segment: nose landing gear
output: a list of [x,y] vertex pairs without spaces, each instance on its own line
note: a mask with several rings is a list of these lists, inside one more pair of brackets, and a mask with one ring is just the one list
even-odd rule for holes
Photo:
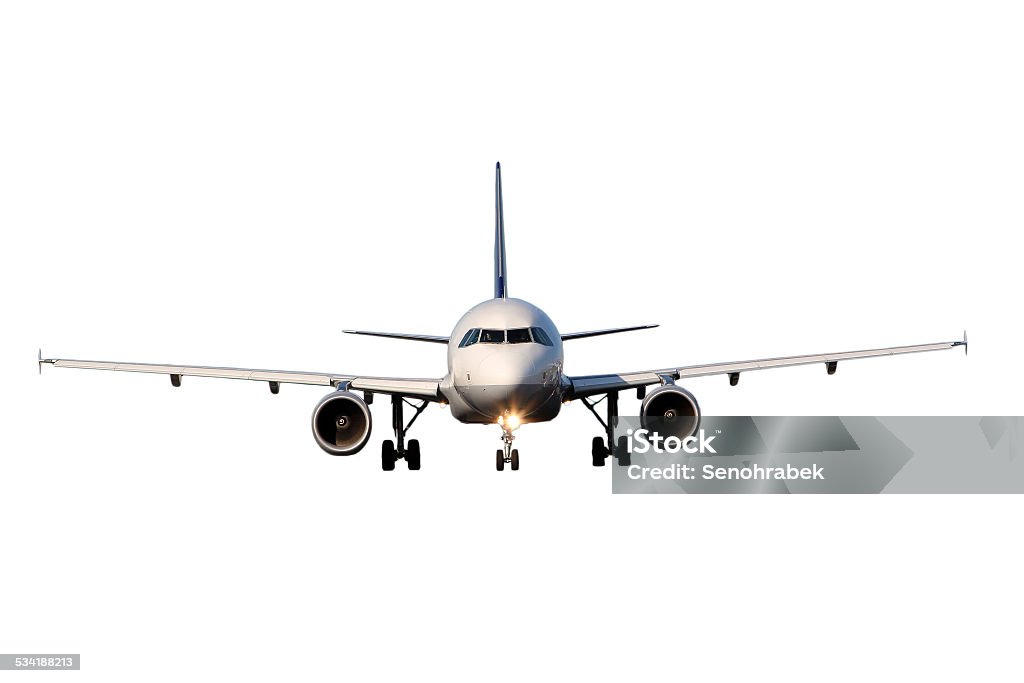
[[510,464],[511,470],[516,471],[519,469],[519,454],[518,449],[511,449],[512,442],[515,438],[511,431],[503,429],[502,439],[504,448],[496,450],[496,467],[497,471],[503,471],[506,463]]

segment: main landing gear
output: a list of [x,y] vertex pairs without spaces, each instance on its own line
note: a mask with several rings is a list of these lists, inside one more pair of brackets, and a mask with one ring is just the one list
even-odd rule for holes
[[[603,467],[608,456],[614,456],[620,466],[630,466],[631,458],[628,448],[626,436],[620,436],[616,444],[613,428],[618,417],[618,391],[607,393],[604,398],[592,401],[585,397],[580,400],[590,410],[605,429],[606,437],[594,436],[592,442],[592,464],[596,467]],[[607,421],[597,412],[596,406],[605,400],[607,409]]]
[[514,437],[510,429],[503,428],[502,440],[504,448],[496,450],[496,467],[497,471],[503,471],[506,463],[510,465],[511,470],[516,471],[519,469],[519,454],[518,449],[511,448]]
[[[382,444],[382,467],[384,471],[394,471],[398,459],[404,458],[410,470],[419,470],[421,466],[420,445],[418,440],[412,438],[406,445],[405,436],[407,431],[427,406],[428,401],[422,400],[418,405],[401,396],[393,395],[391,399],[392,407],[392,422],[396,440],[385,440]],[[405,403],[414,408],[415,413],[407,425],[404,420],[403,410]]]

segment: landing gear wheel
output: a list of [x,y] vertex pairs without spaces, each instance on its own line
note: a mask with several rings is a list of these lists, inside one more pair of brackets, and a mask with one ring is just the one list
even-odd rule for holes
[[498,449],[496,452],[496,467],[497,471],[503,471],[505,462],[504,459],[504,454],[502,449]]
[[511,470],[516,471],[519,469],[519,454],[518,449],[512,449],[510,457]]
[[619,466],[628,467],[631,465],[631,454],[628,449],[628,442],[626,436],[620,436],[617,441],[616,452],[617,461]]
[[394,440],[385,440],[382,444],[382,469],[385,471],[392,471],[395,469],[396,457]]
[[418,439],[413,439],[408,442],[408,449],[406,455],[406,459],[409,470],[420,470],[421,463],[420,454],[420,445]]
[[592,441],[592,452],[593,466],[598,467],[603,467],[605,464],[605,459],[608,454],[602,437],[595,436]]

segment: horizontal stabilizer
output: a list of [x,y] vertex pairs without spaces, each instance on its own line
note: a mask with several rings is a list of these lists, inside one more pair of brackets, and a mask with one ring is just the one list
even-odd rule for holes
[[653,328],[658,327],[657,323],[649,325],[645,325],[597,330],[590,331],[561,334],[561,338],[563,341],[604,335]]
[[421,341],[434,343],[447,344],[450,337],[444,336],[384,332],[353,330],[343,330],[344,333],[362,335],[383,337],[408,340]]

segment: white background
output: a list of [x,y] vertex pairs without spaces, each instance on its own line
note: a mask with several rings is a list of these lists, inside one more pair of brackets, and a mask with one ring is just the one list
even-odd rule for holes
[[566,370],[575,374],[956,339],[968,328],[972,350],[841,364],[834,378],[818,366],[745,375],[736,389],[719,377],[691,382],[706,414],[1023,415],[1021,346],[1022,21],[1015,3],[629,3],[378,4],[193,2],[158,5],[96,3],[7,3],[0,18],[0,215],[3,304],[0,481],[0,651],[82,653],[84,679],[515,680],[916,678],[1020,680],[1020,497],[931,496],[771,497],[611,496],[609,473],[589,464],[589,441],[600,429],[581,405],[568,406],[557,421],[520,430],[521,472],[494,472],[497,429],[462,425],[432,406],[412,431],[423,443],[423,471],[380,472],[379,447],[390,417],[380,400],[371,445],[356,457],[331,458],[315,447],[307,421],[323,389],[195,379],[172,391],[167,377],[35,368],[37,346],[49,356],[421,376],[444,374],[442,346],[342,336],[343,327],[446,334],[464,310],[491,295],[494,161],[503,161],[511,293],[542,306],[564,331],[658,321],[659,330],[567,343]]

